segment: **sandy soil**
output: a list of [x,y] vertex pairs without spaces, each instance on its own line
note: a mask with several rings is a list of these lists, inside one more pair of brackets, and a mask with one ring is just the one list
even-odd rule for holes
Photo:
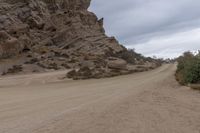
[[63,80],[59,80],[66,72],[61,71],[50,73],[36,74],[6,77],[0,79],[0,133],[200,133],[200,95],[199,91],[195,91],[188,88],[179,86],[175,80],[173,75],[176,68],[176,65],[165,65],[152,71],[117,77],[107,79],[79,81]]

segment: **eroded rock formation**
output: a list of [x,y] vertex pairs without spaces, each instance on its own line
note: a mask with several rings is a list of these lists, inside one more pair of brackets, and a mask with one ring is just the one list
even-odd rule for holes
[[[98,74],[98,77],[105,77],[101,75],[104,75],[110,76],[109,73],[117,68],[130,63],[116,55],[128,50],[121,45],[120,45],[115,38],[106,36],[103,26],[103,19],[98,19],[95,14],[87,10],[90,4],[91,0],[0,0],[0,59],[10,58],[17,56],[27,57],[22,65],[36,65],[41,68],[46,69],[66,69],[73,68],[77,79],[82,67],[83,70],[92,71],[97,70],[102,72]],[[120,73],[120,67],[114,74]],[[128,72],[123,66],[122,71]],[[91,73],[92,79],[96,75]],[[69,77],[73,78],[72,73]]]

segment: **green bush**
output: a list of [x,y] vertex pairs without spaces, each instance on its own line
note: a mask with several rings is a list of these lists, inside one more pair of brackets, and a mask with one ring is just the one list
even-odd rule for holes
[[199,59],[195,59],[189,62],[188,63],[185,69],[185,82],[188,83],[196,83],[200,81],[200,61]]
[[188,52],[185,52],[183,56],[179,57],[177,61],[178,61],[178,63],[176,75],[177,79],[181,84],[198,83],[200,82],[200,60],[199,55],[194,56],[192,53]]

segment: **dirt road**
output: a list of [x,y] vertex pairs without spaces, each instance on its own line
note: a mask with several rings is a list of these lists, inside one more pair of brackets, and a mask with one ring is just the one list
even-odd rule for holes
[[177,84],[173,76],[176,66],[174,65],[165,65],[152,71],[117,77],[105,79],[80,81],[63,80],[59,80],[63,73],[62,71],[58,72],[41,74],[36,74],[20,76],[5,77],[0,79],[0,133],[200,133],[200,94],[198,91],[194,91],[186,87],[182,87]]

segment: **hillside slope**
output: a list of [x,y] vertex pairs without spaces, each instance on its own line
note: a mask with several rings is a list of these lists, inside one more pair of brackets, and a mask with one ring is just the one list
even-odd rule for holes
[[[142,71],[147,69],[156,67],[156,62],[152,60],[147,60],[141,56],[136,57],[132,56],[125,56],[130,55],[128,50],[117,42],[118,41],[113,37],[106,36],[103,26],[103,19],[98,19],[95,14],[87,10],[90,5],[90,0],[34,0],[0,0],[0,60],[4,67],[0,67],[2,73],[4,74],[24,71],[25,72],[37,72],[52,69],[56,70],[61,69],[68,69],[72,68],[78,70],[82,68],[80,71],[72,71],[68,77],[75,78],[90,78],[97,77],[97,78],[129,73],[136,71],[136,65],[140,64],[146,67],[140,66],[139,71]],[[126,65],[131,63],[133,65]],[[130,57],[132,61],[130,63]]]

